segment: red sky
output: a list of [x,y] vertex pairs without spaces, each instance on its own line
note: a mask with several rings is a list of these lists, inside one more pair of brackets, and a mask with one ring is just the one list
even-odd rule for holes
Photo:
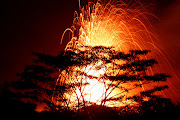
[[[8,1],[4,0],[1,4],[1,13],[2,19],[1,25],[2,31],[0,49],[0,53],[1,57],[0,62],[1,69],[0,70],[1,76],[0,83],[7,81],[12,81],[16,80],[16,73],[22,72],[24,68],[27,64],[31,64],[32,58],[32,52],[40,52],[48,54],[57,55],[59,51],[63,49],[63,47],[59,45],[60,39],[62,34],[65,29],[71,26],[75,10],[78,10],[78,0],[29,0],[10,0]],[[155,24],[156,31],[159,37],[159,41],[158,44],[166,51],[168,55],[167,57],[171,64],[177,76],[180,78],[180,41],[180,0],[145,0],[142,2],[149,2],[154,4],[153,13],[161,20]],[[172,82],[174,88],[178,94],[177,98],[180,100],[179,96],[180,88],[180,83],[178,78],[177,80]],[[85,6],[85,1],[81,3]],[[64,41],[63,46],[67,43]]]
[[[160,21],[158,25],[157,26],[157,33],[159,37],[159,44],[164,50],[167,54],[168,55],[165,55],[170,63],[174,71],[177,76],[177,79],[173,73],[172,75],[172,71],[170,68],[168,72],[169,75],[169,72],[173,79],[168,81],[169,82],[169,86],[171,90],[174,90],[175,94],[172,94],[172,97],[178,101],[180,101],[180,63],[179,64],[180,58],[180,19],[180,1],[177,0],[177,2],[173,2],[173,3],[166,6],[167,7],[162,8],[162,11],[159,17],[160,19]],[[173,91],[170,91],[170,95],[172,92]]]

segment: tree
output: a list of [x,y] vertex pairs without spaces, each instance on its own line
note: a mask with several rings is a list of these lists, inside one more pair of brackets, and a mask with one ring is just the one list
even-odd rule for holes
[[[44,103],[47,105],[46,109],[52,111],[56,111],[78,109],[96,104],[101,106],[105,106],[109,104],[113,105],[117,107],[116,104],[123,104],[120,106],[138,105],[142,105],[146,101],[152,99],[156,91],[161,91],[169,87],[165,85],[163,86],[155,86],[145,90],[144,86],[150,84],[151,87],[153,83],[165,82],[169,75],[161,73],[155,74],[148,71],[158,62],[153,59],[146,59],[146,55],[151,51],[145,50],[132,50],[127,53],[117,51],[112,47],[97,46],[93,47],[89,46],[82,46],[77,49],[72,48],[61,52],[58,56],[53,56],[37,53],[33,53],[37,58],[34,60],[33,65],[29,65],[25,68],[23,73],[17,75],[20,77],[19,81],[14,83],[14,88],[21,93],[20,98],[26,98],[30,101],[35,103],[39,102]],[[91,102],[91,98],[85,97],[93,95],[90,91],[96,84],[101,84],[103,88],[103,91],[97,100]],[[91,86],[92,82],[96,81],[93,86]],[[86,88],[91,88],[87,91]],[[131,91],[137,91],[134,93]],[[114,93],[112,92],[117,91]]]
[[[93,47],[87,46],[83,46],[78,49],[72,49],[63,52],[64,56],[71,56],[69,61],[67,67],[63,67],[69,69],[62,69],[60,79],[67,79],[64,81],[69,81],[70,84],[77,85],[74,86],[70,96],[75,92],[77,99],[76,99],[78,103],[76,107],[83,107],[94,104],[94,102],[89,101],[84,97],[91,94],[84,90],[90,83],[91,85],[91,81],[96,80],[97,84],[103,84],[104,88],[104,92],[97,102],[101,105],[106,105],[106,102],[118,101],[121,103],[128,100],[133,101],[125,105],[136,103],[140,103],[143,101],[151,98],[151,95],[157,91],[160,91],[169,87],[165,85],[163,86],[154,86],[154,88],[146,89],[142,89],[142,86],[145,85],[150,84],[154,82],[162,82],[166,81],[166,78],[171,76],[161,73],[157,74],[151,73],[147,70],[157,63],[157,61],[153,59],[147,59],[141,56],[146,56],[146,54],[151,51],[145,50],[132,50],[127,53],[116,51],[111,47],[97,46]],[[141,88],[142,90],[132,96],[127,96],[127,94],[134,90]],[[111,93],[116,90],[120,92],[115,94],[111,95]],[[63,72],[66,71],[66,77],[64,77]],[[95,73],[101,71],[98,75]],[[79,96],[77,91],[77,90],[79,91]],[[58,80],[61,82],[63,80]],[[128,86],[124,84],[129,84]]]

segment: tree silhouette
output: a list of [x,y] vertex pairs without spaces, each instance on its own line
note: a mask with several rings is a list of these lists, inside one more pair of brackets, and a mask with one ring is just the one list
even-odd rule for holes
[[[54,56],[38,53],[33,53],[36,57],[33,61],[33,65],[27,65],[22,73],[18,74],[19,80],[13,83],[13,91],[17,95],[14,97],[30,103],[35,104],[43,103],[46,104],[44,111],[49,111],[59,113],[61,117],[71,115],[71,117],[76,116],[79,119],[90,119],[88,118],[100,119],[104,115],[103,119],[107,118],[110,119],[111,117],[124,119],[125,117],[131,119],[131,117],[139,119],[141,117],[148,119],[147,114],[157,111],[163,111],[174,108],[172,102],[168,99],[162,97],[155,94],[157,91],[161,91],[169,87],[165,85],[152,84],[155,83],[164,83],[170,76],[163,73],[152,73],[152,67],[158,62],[154,59],[148,59],[147,54],[151,51],[145,50],[131,50],[127,53],[117,51],[112,47],[97,46],[93,47],[89,46],[82,46],[77,49],[71,48],[61,52],[58,56]],[[89,91],[99,84],[103,85],[103,92],[95,101],[91,101],[90,97],[92,93]],[[91,86],[93,80],[95,84]],[[101,110],[99,112],[95,109]],[[90,88],[87,91],[86,88]],[[98,93],[100,91],[94,91]],[[112,106],[114,107],[107,107]]]
[[[146,56],[150,51],[146,50],[132,50],[127,53],[117,51],[112,47],[97,46],[93,47],[87,46],[83,46],[77,49],[72,48],[68,50],[62,52],[57,56],[52,56],[44,54],[38,53],[33,53],[37,58],[33,61],[33,65],[29,65],[25,68],[23,73],[17,75],[21,78],[16,82],[14,84],[14,88],[18,91],[19,89],[19,97],[23,98],[35,103],[37,102],[46,103],[47,107],[46,108],[47,110],[56,111],[68,109],[78,109],[98,103],[101,106],[106,106],[106,102],[115,104],[115,102],[123,103],[124,106],[135,104],[133,103],[141,104],[148,99],[151,99],[155,92],[168,88],[166,85],[162,86],[155,86],[145,90],[142,86],[150,84],[152,87],[152,83],[164,82],[170,76],[162,73],[155,74],[148,71],[158,62],[153,59],[147,59]],[[90,94],[83,89],[90,85],[92,80],[96,80],[96,84],[102,83],[104,87],[104,91],[102,95],[96,102],[92,102],[84,97]],[[95,73],[101,70],[103,68],[103,73],[96,74],[92,74],[86,71],[93,70]],[[134,94],[131,92],[135,90],[139,91]],[[115,93],[117,94],[112,94],[114,91],[119,91]],[[129,101],[131,102],[124,102]]]
[[[128,52],[130,53],[125,53],[117,51],[110,47],[97,46],[93,47],[87,46],[83,46],[82,48],[76,49],[72,49],[63,52],[63,57],[67,59],[67,63],[63,65],[60,69],[60,74],[58,82],[62,84],[67,81],[73,86],[71,92],[70,91],[70,96],[75,92],[77,99],[76,99],[78,104],[74,107],[84,107],[95,103],[87,100],[86,101],[85,97],[88,93],[83,89],[90,84],[90,81],[95,79],[97,83],[103,83],[105,89],[103,94],[98,102],[102,105],[106,105],[106,102],[110,101],[117,101],[121,102],[129,100],[134,101],[140,103],[145,100],[143,99],[150,98],[156,91],[160,91],[164,89],[168,88],[168,86],[154,86],[154,88],[139,91],[139,93],[132,96],[126,96],[129,92],[140,88],[144,85],[150,84],[154,82],[164,82],[169,75],[161,73],[158,74],[150,73],[147,69],[152,67],[155,64],[157,64],[157,61],[153,59],[146,59],[141,56],[146,56],[146,54],[151,51],[145,50],[132,50]],[[87,69],[97,72],[102,69],[106,70],[103,74],[93,75],[87,72],[86,73]],[[119,93],[112,95],[110,94],[115,90],[119,90]],[[77,95],[76,93],[78,88],[80,95]],[[67,107],[70,104],[69,100]],[[126,84],[131,84],[128,86],[124,84]],[[65,74],[64,76],[63,71]]]

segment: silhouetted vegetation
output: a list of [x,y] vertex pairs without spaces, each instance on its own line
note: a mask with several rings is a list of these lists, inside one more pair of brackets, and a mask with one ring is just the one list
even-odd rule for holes
[[[145,50],[132,50],[126,53],[115,51],[114,48],[99,46],[94,47],[84,46],[79,49],[70,48],[72,49],[61,52],[57,57],[39,53],[33,53],[36,57],[31,65],[26,66],[23,73],[17,74],[19,80],[10,84],[6,84],[2,90],[1,99],[1,105],[5,112],[11,114],[17,118],[36,119],[50,120],[63,119],[93,119],[97,120],[102,119],[106,120],[115,119],[127,120],[132,119],[142,120],[146,119],[148,120],[153,119],[162,120],[169,117],[171,119],[177,117],[179,110],[179,105],[174,105],[170,99],[164,98],[155,94],[157,91],[161,91],[168,88],[168,85],[158,86],[152,86],[155,81],[156,83],[165,82],[169,76],[163,73],[154,73],[147,71],[150,69],[158,62],[154,59],[147,59],[146,55],[151,51]],[[105,85],[104,97],[102,97],[99,104],[94,103],[87,101],[84,97],[85,94],[82,88],[91,83],[87,82],[84,82],[82,78],[80,81],[78,76],[82,76],[89,79],[89,80],[96,79]],[[88,74],[81,69],[75,70],[71,68],[78,68],[86,67],[91,64],[95,70],[99,71],[102,67],[106,69],[105,73],[99,76]],[[116,107],[107,107],[105,102],[117,101],[120,103],[127,100],[133,101],[133,102]],[[68,93],[70,97],[77,88],[81,94],[80,96],[76,95],[77,99],[72,101],[76,103],[72,108],[70,98],[66,97]],[[137,92],[137,94],[127,95],[132,91],[140,88],[144,85],[148,85],[148,84],[152,85],[149,89],[144,89]],[[45,104],[44,110],[40,113],[36,113],[35,110],[36,104]],[[111,96],[110,95],[115,89],[121,91],[115,95]],[[127,83],[132,85],[127,87],[122,85]],[[64,82],[66,81],[73,78],[73,82]]]

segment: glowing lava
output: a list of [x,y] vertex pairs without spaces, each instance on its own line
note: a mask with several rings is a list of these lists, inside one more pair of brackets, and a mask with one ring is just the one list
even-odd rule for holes
[[[156,36],[150,32],[145,24],[146,23],[150,24],[145,14],[149,14],[145,12],[144,13],[139,9],[134,9],[128,8],[128,5],[123,3],[117,3],[114,5],[110,3],[103,5],[98,2],[96,4],[90,3],[86,6],[86,8],[83,7],[79,15],[75,11],[75,16],[72,27],[64,31],[70,30],[72,34],[72,38],[67,45],[67,49],[71,47],[78,47],[78,45],[95,46],[112,46],[116,48],[116,50],[118,50],[126,52],[133,48],[134,49],[142,49],[147,46],[147,43],[150,44],[154,45],[153,38]],[[62,43],[63,38],[65,33],[64,33],[62,37],[61,42]],[[147,25],[150,26],[152,25]]]
[[84,66],[81,70],[81,68],[77,68],[74,70],[78,70],[78,69],[83,72],[88,76],[93,76],[97,78],[93,78],[91,79],[88,77],[82,77],[83,84],[84,83],[88,83],[88,85],[84,86],[80,89],[77,89],[76,92],[79,98],[83,97],[81,95],[82,92],[85,101],[90,102],[96,103],[100,104],[103,99],[103,95],[105,91],[105,89],[106,89],[102,80],[101,79],[101,75],[102,77],[105,73],[106,68],[102,67],[98,70],[95,68],[98,66],[102,66],[101,60],[100,62],[99,62],[95,64],[89,65],[85,67]]
[[[78,48],[79,49],[86,49],[81,46],[99,46],[114,47],[118,51],[127,52],[132,49],[147,49],[147,46],[155,46],[153,40],[157,37],[151,32],[151,26],[148,19],[147,20],[146,14],[150,15],[149,13],[143,12],[139,9],[133,8],[133,6],[129,7],[128,5],[121,2],[114,4],[109,3],[105,4],[101,4],[98,2],[95,4],[89,2],[86,8],[82,8],[79,15],[76,11],[75,16],[72,27],[65,30],[61,39],[61,43],[66,32],[69,31],[71,32],[71,38],[67,45],[65,49],[67,51],[73,51]],[[85,86],[76,88],[72,95],[65,96],[71,98],[70,102],[72,102],[73,106],[78,106],[74,104],[78,98],[80,101],[85,101],[91,103],[101,104],[101,103],[104,98],[104,94],[106,87],[101,78],[101,75],[104,75],[107,70],[99,60],[99,62],[83,67],[76,67],[71,69],[72,71],[71,76],[75,76],[65,78],[71,83],[79,81],[83,84],[88,84]],[[82,75],[77,75],[77,71],[83,72],[89,76],[95,76],[96,78],[90,79]],[[120,90],[115,90],[109,96],[116,95]],[[116,106],[120,106],[123,104],[123,101],[120,103],[112,104]],[[125,101],[124,103],[127,104],[132,103],[132,101]],[[102,67],[98,70],[93,69],[98,66]],[[131,95],[139,90],[135,90],[130,93]],[[145,23],[149,24],[149,28]],[[149,74],[153,71],[149,70]],[[126,86],[131,86],[129,85],[123,85]],[[111,103],[106,102],[109,104]]]

